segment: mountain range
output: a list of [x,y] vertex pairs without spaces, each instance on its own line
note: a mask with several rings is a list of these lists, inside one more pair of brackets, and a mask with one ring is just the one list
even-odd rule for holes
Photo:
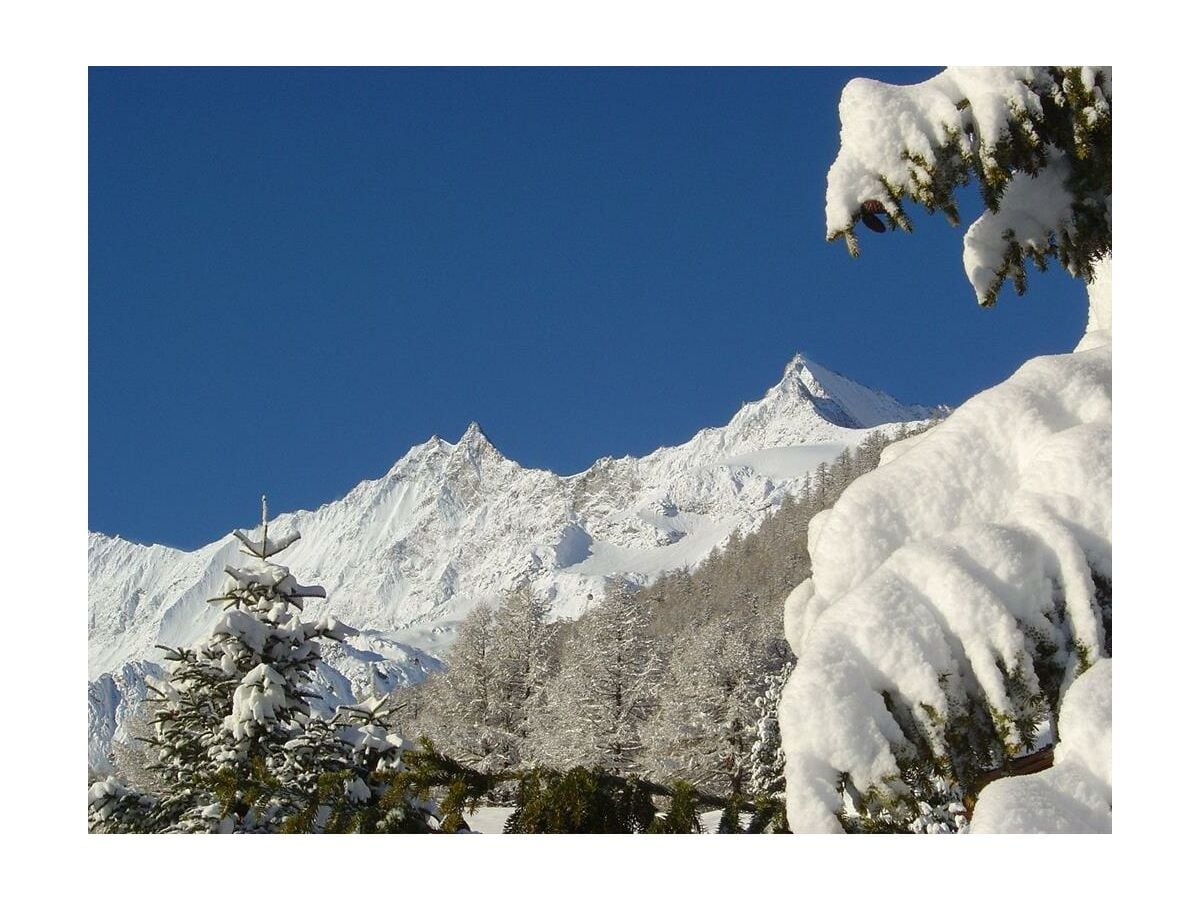
[[[683,445],[659,449],[643,457],[603,458],[571,477],[525,467],[505,457],[474,422],[455,444],[435,436],[405,453],[381,478],[361,482],[344,497],[316,509],[278,514],[268,525],[273,534],[297,528],[304,538],[275,558],[305,583],[324,585],[328,598],[308,601],[306,616],[331,613],[361,633],[326,652],[318,678],[329,705],[419,681],[436,670],[465,613],[479,603],[493,603],[523,581],[548,598],[557,617],[577,617],[601,597],[611,578],[637,584],[704,559],[736,531],[751,532],[822,462],[829,463],[873,429],[942,415],[944,408],[905,405],[821,366],[800,354],[786,366],[782,379],[759,400],[746,404],[722,427],[704,429]],[[102,770],[111,744],[145,693],[145,677],[160,674],[161,646],[188,646],[209,634],[221,610],[205,601],[221,592],[225,567],[238,561],[238,542],[229,534],[191,552],[89,533],[89,766]]]

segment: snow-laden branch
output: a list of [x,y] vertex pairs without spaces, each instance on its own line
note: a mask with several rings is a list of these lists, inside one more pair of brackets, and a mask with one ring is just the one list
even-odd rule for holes
[[855,227],[860,221],[876,231],[885,230],[884,219],[894,228],[912,230],[903,200],[910,199],[959,223],[954,190],[976,180],[988,210],[969,230],[964,263],[980,304],[991,305],[1004,281],[1011,279],[1019,292],[1025,291],[1024,262],[1028,257],[1041,269],[1047,257],[1057,257],[1072,274],[1090,278],[1092,264],[1111,250],[1111,69],[1096,67],[999,67],[991,68],[951,68],[924,83],[899,87],[865,79],[853,79],[844,90],[840,103],[841,149],[829,172],[826,202],[827,239],[845,239],[853,256],[860,252]]
[[814,575],[788,598],[785,628],[798,661],[781,700],[779,719],[785,749],[789,823],[795,832],[902,827],[938,829],[958,817],[980,774],[1056,740],[1059,697],[1079,674],[1111,654],[1112,515],[1111,354],[1108,325],[1110,264],[1101,263],[1092,286],[1092,332],[1075,353],[1031,359],[1007,381],[969,400],[933,430],[889,448],[880,467],[852,483],[832,509],[812,519],[808,533]]
[[972,833],[1057,833],[1110,832],[1112,827],[1112,660],[1104,659],[1099,662],[1072,685],[1063,699],[1061,715],[1061,741],[1056,750],[1054,768],[1036,774],[998,780],[981,791],[971,825]]

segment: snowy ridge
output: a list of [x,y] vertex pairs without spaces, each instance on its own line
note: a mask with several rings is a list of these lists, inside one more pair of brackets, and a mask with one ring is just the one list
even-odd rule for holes
[[147,677],[161,679],[164,674],[162,667],[150,662],[126,663],[114,674],[105,673],[88,684],[88,714],[89,768],[102,771],[107,767],[106,752],[113,741],[125,741],[128,736],[125,729],[130,717],[147,694]]
[[[725,427],[704,429],[688,442],[640,457],[603,458],[582,473],[565,477],[543,470],[524,468],[504,456],[474,422],[456,444],[434,437],[406,453],[382,478],[361,482],[343,498],[316,509],[279,515],[269,524],[272,536],[298,529],[304,539],[276,557],[303,583],[324,585],[329,597],[307,601],[311,615],[331,614],[362,631],[342,645],[324,675],[332,697],[418,681],[440,666],[436,658],[453,637],[455,624],[477,603],[494,601],[525,580],[550,599],[555,616],[579,616],[612,576],[641,584],[668,570],[699,562],[737,530],[752,531],[820,462],[830,462],[871,429],[889,423],[928,419],[941,410],[903,404],[799,357],[791,360],[780,382],[760,400],[744,405]],[[191,553],[94,534],[89,537],[89,677],[95,681],[129,663],[160,658],[156,645],[190,645],[209,633],[221,613],[205,601],[218,593],[227,566],[242,564],[238,540],[231,534]],[[110,717],[110,705],[97,704],[95,715]],[[94,735],[112,734],[116,727],[97,726]]]

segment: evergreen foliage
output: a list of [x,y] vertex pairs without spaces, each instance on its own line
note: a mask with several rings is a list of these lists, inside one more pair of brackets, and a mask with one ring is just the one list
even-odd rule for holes
[[564,670],[576,695],[582,726],[581,733],[597,763],[630,772],[644,746],[644,725],[654,708],[661,663],[650,637],[648,609],[638,596],[619,585],[597,606],[576,635],[571,669]]
[[309,687],[320,656],[319,640],[342,641],[354,631],[329,616],[314,622],[300,619],[305,598],[325,596],[322,588],[300,586],[286,568],[268,560],[300,538],[294,531],[277,540],[267,537],[265,497],[260,537],[234,532],[250,562],[227,568],[228,582],[224,594],[211,600],[225,611],[210,637],[194,648],[164,648],[170,666],[167,680],[150,685],[154,705],[147,769],[157,773],[161,792],[146,793],[113,776],[89,790],[89,823],[97,831],[183,832],[374,831],[423,830],[425,812],[406,795],[393,789],[394,775],[403,769],[404,740],[388,732],[380,721],[381,699],[339,709],[334,720],[324,720],[311,709]]
[[521,780],[517,795],[517,808],[505,825],[505,833],[643,833],[649,830],[657,816],[651,793],[641,781],[612,774],[601,768],[576,767],[564,772],[536,769],[526,774]]
[[413,727],[442,747],[452,748],[458,759],[487,771],[500,771],[520,764],[528,756],[529,718],[552,671],[554,629],[549,620],[549,603],[525,586],[510,593],[496,610],[481,606],[474,608],[460,626],[458,638],[450,651],[446,673],[415,689],[404,689],[395,696],[412,707],[410,717]]
[[439,711],[436,718],[424,732],[438,744],[455,747],[463,760],[486,770],[504,768],[512,762],[515,754],[511,736],[500,727],[501,712],[499,708],[499,676],[497,665],[494,612],[486,606],[476,606],[466,617],[459,629],[458,637],[447,659],[447,672],[431,685],[425,708]]
[[496,697],[496,720],[499,727],[510,736],[514,747],[521,748],[530,736],[528,716],[535,699],[540,695],[551,672],[552,634],[549,618],[549,601],[538,595],[526,584],[509,594],[497,610],[495,617]]
[[779,671],[770,673],[766,678],[764,692],[754,700],[758,715],[755,725],[755,740],[751,750],[749,786],[750,793],[755,796],[779,799],[784,795],[784,757],[778,721],[778,708],[783,689],[794,665],[790,662]]
[[648,608],[631,590],[616,584],[607,597],[578,622],[566,642],[555,678],[547,685],[545,701],[535,711],[530,723],[539,733],[538,753],[551,764],[566,767],[574,765],[605,767],[624,772],[639,771],[638,762],[645,743],[645,726],[656,705],[661,662],[649,632]]
[[676,644],[660,689],[660,703],[649,729],[653,738],[647,763],[654,773],[685,778],[708,789],[738,793],[745,791],[755,723],[753,713],[756,697],[770,664],[758,646],[748,643],[744,632],[730,616],[700,626],[694,635]]
[[[1011,281],[1019,295],[1026,291],[1026,260],[1044,272],[1049,258],[1057,258],[1071,274],[1090,281],[1094,264],[1112,250],[1112,90],[1110,69],[1076,66],[1038,66],[1016,71],[1009,84],[998,85],[1000,70],[983,70],[985,78],[969,71],[947,72],[930,83],[879,93],[894,102],[900,92],[926,90],[924,105],[914,99],[906,109],[911,126],[867,147],[847,141],[843,115],[843,150],[830,173],[831,185],[872,184],[874,188],[854,193],[858,206],[845,220],[839,215],[830,220],[828,240],[844,239],[852,255],[858,256],[859,244],[853,228],[860,221],[881,232],[886,225],[910,232],[913,226],[903,202],[910,199],[930,212],[942,212],[954,226],[960,222],[955,189],[976,182],[988,212],[974,227],[995,224],[1003,250],[984,281],[976,285],[981,305],[992,305],[1005,281]],[[1065,209],[1046,211],[1058,224],[1039,224],[1035,233],[1018,233],[1018,217],[1030,199],[1065,189]],[[874,99],[860,89],[853,99],[866,106]]]

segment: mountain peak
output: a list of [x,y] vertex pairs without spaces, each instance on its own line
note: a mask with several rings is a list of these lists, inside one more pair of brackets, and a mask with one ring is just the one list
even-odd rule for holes
[[477,421],[472,420],[469,424],[460,441],[460,443],[466,442],[471,443],[485,442],[490,443]]
[[784,370],[780,385],[797,384],[803,387],[808,393],[818,398],[832,398],[826,383],[838,380],[849,381],[815,363],[804,352],[798,352],[788,363]]
[[799,375],[809,364],[808,357],[801,351],[795,354],[785,367],[783,375],[784,381],[790,376]]
[[786,365],[780,382],[768,392],[763,402],[772,406],[784,401],[790,406],[800,400],[813,409],[819,416],[832,424],[849,428],[873,428],[885,423],[928,418],[940,411],[936,408],[905,405],[884,392],[866,387],[815,362],[803,352],[797,352]]
[[471,451],[484,451],[499,454],[498,450],[486,435],[477,421],[471,421],[455,447]]
[[[640,457],[603,458],[579,476],[562,477],[505,459],[473,420],[456,444],[435,436],[408,451],[382,478],[361,482],[347,496],[314,510],[285,514],[284,521],[306,536],[289,554],[288,564],[302,581],[333,587],[330,597],[314,603],[319,615],[332,614],[363,629],[360,639],[329,662],[357,696],[374,689],[380,672],[409,671],[410,637],[423,652],[446,647],[451,624],[477,603],[497,600],[511,587],[525,580],[554,603],[554,617],[573,618],[588,608],[588,594],[602,595],[612,578],[646,583],[664,572],[698,563],[736,529],[749,534],[787,493],[799,490],[804,474],[861,438],[849,429],[928,416],[813,363],[805,354],[795,354],[766,396],[743,406],[726,426],[704,429],[686,443]],[[237,548],[225,536],[193,552],[140,545],[94,535],[89,537],[89,678],[97,679],[131,661],[162,659],[155,647],[188,645],[203,637],[219,612],[206,602],[220,587]],[[118,702],[137,703],[141,681],[122,686],[119,700],[89,707],[90,748],[103,759],[118,723]]]

